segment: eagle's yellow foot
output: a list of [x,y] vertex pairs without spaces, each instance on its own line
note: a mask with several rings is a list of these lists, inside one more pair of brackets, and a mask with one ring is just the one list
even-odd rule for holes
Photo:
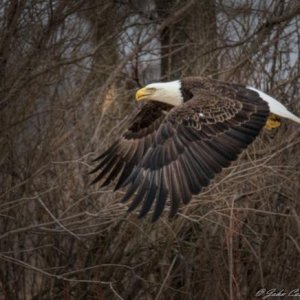
[[266,129],[271,130],[275,128],[277,128],[281,125],[280,118],[277,116],[273,114],[271,114],[268,118],[266,123],[265,126]]

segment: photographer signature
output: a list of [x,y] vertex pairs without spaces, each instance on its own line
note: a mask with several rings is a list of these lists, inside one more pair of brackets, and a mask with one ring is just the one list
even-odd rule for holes
[[278,289],[274,288],[270,289],[262,288],[256,292],[256,296],[259,297],[261,297],[263,299],[267,299],[271,297],[283,297],[287,296],[292,297],[300,297],[300,288],[296,288],[288,291],[284,289]]

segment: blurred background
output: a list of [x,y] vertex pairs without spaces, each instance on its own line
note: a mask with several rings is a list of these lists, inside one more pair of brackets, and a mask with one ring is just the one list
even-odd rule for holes
[[168,219],[168,207],[160,220],[152,225],[149,218],[138,220],[135,213],[126,215],[126,205],[119,203],[123,192],[113,193],[113,186],[104,189],[89,185],[92,178],[87,174],[93,167],[92,159],[107,148],[125,129],[128,120],[137,107],[133,97],[137,88],[150,82],[176,79],[190,75],[205,76],[254,86],[274,96],[296,114],[300,116],[300,5],[298,0],[186,0],[95,0],[2,0],[0,7],[0,299],[258,299],[257,291],[261,288],[289,291],[300,287],[300,126],[284,119],[282,127],[270,132],[265,130],[239,159],[186,207],[182,208],[175,219]]

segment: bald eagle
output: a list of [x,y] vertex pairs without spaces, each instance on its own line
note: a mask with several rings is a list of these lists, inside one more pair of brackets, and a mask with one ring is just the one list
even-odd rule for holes
[[152,221],[156,221],[162,213],[167,199],[171,200],[170,216],[174,216],[178,210],[180,203],[188,204],[193,195],[199,194],[222,169],[229,166],[238,156],[256,137],[265,125],[268,128],[277,127],[279,122],[269,117],[273,114],[300,123],[300,118],[288,111],[286,107],[272,97],[254,88],[246,86],[197,77],[190,77],[170,82],[150,84],[136,92],[136,101],[144,100],[145,104],[136,114],[130,126],[120,139],[113,144],[109,149],[94,160],[99,163],[91,173],[100,172],[92,183],[102,180],[102,186],[106,186],[118,176],[115,190],[128,187],[121,201],[123,202],[133,198],[128,211],[131,211],[141,204],[139,217],[145,216],[153,206]]

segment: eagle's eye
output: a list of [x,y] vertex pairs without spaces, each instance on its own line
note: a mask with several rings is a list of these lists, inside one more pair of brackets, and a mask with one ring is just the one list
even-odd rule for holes
[[156,91],[157,89],[153,87],[149,87],[151,88],[147,88],[147,92],[148,91],[152,93]]

